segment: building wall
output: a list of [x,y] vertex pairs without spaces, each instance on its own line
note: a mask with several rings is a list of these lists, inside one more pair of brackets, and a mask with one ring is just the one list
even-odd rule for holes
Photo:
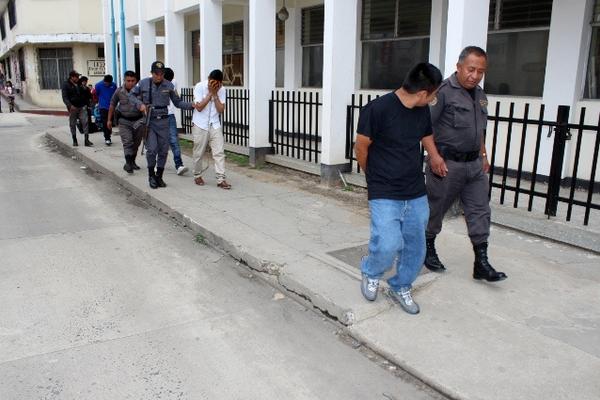
[[17,20],[17,24],[15,27],[17,34],[42,34],[65,33],[103,33],[102,18],[101,0],[59,0],[55,1],[39,0],[20,0],[15,3],[17,8],[16,12]]
[[[25,51],[25,59],[26,79],[21,85],[23,96],[28,102],[41,107],[58,108],[64,107],[60,90],[49,90],[41,89],[40,78],[40,65],[38,57],[38,48],[63,47],[71,47],[73,50],[73,63],[74,69],[83,74],[88,75],[87,60],[97,60],[97,44],[64,44],[52,46],[40,46],[28,45],[24,47]],[[90,85],[94,84],[102,80],[102,75],[88,76]],[[65,81],[68,78],[64,77]]]

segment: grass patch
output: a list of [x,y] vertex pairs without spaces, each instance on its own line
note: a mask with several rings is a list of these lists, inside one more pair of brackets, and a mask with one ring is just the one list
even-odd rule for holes
[[193,141],[182,138],[179,138],[179,144],[181,149],[189,150],[193,150],[193,145],[194,145]]
[[206,245],[206,238],[201,234],[197,234],[195,238],[195,240],[196,242],[201,244]]
[[248,156],[230,152],[226,150],[226,158],[227,160],[236,164],[239,166],[248,166],[249,164],[249,158]]

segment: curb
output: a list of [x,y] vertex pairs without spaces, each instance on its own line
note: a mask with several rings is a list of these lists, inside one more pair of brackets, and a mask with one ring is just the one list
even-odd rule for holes
[[[338,323],[342,331],[359,342],[368,349],[390,361],[418,381],[451,400],[464,400],[467,399],[438,384],[432,379],[420,373],[402,360],[391,354],[352,328],[353,323],[357,322],[353,310],[341,305],[311,289],[300,279],[295,279],[293,266],[267,261],[256,257],[246,250],[215,234],[190,217],[172,208],[163,202],[74,148],[57,138],[51,132],[45,132],[44,137],[57,146],[62,154],[70,154],[93,170],[104,175],[139,199],[147,203],[162,213],[170,217],[186,228],[190,229],[192,233],[202,235],[204,244],[226,253],[253,272],[258,273],[257,277],[294,300],[306,307],[318,311],[323,317]],[[314,254],[308,254],[303,261],[310,259],[328,266],[338,274],[349,279],[356,280],[349,271],[341,271],[341,265],[336,266],[322,260]],[[415,291],[430,285],[438,277],[433,274],[425,274],[420,276],[414,287]],[[385,295],[385,300],[381,302],[380,308],[374,313],[364,316],[363,321],[376,315],[388,311],[393,307]]]
[[[299,264],[305,269],[316,269],[325,265],[329,267],[325,271],[333,279],[354,282],[356,279],[323,261],[308,255],[300,255],[298,262],[287,263],[274,260],[267,260],[256,255],[245,247],[236,244],[224,237],[217,234],[192,217],[175,209],[116,173],[61,140],[52,132],[45,132],[45,137],[60,149],[63,154],[72,155],[85,164],[91,169],[102,174],[138,198],[179,223],[184,227],[190,229],[194,235],[201,235],[202,242],[227,254],[249,269],[256,273],[270,285],[300,302],[306,307],[317,310],[323,315],[345,326],[349,326],[358,321],[366,319],[378,314],[390,308],[389,304],[374,306],[368,305],[369,309],[354,309],[345,297],[336,296],[322,287],[311,288],[310,281],[299,273]],[[430,284],[430,279],[424,279],[420,286]],[[418,290],[418,283],[414,288]]]

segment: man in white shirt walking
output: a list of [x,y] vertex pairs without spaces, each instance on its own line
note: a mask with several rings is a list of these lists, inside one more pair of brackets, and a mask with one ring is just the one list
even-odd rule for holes
[[193,125],[192,130],[194,143],[193,152],[193,158],[194,164],[193,168],[194,180],[196,184],[201,186],[205,184],[202,175],[207,169],[209,164],[207,146],[210,147],[215,166],[217,186],[223,189],[231,189],[231,185],[225,180],[225,164],[224,141],[220,116],[224,112],[226,99],[226,91],[222,84],[224,74],[219,70],[214,70],[208,75],[208,80],[197,83],[194,89],[194,109],[192,119]]

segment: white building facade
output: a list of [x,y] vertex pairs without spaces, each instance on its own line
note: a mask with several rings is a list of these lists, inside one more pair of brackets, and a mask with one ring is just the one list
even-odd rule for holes
[[69,0],[57,2],[30,0],[0,0],[0,68],[6,79],[11,81],[15,87],[19,89],[23,97],[31,103],[41,107],[59,108],[64,106],[60,94],[61,83],[67,79],[69,71],[74,69],[89,77],[90,84],[101,80],[105,70],[104,61],[104,38],[102,8],[102,0]]
[[[227,85],[248,89],[248,147],[252,162],[260,162],[272,149],[273,116],[268,113],[273,91],[292,91],[300,95],[307,92],[319,97],[318,119],[320,134],[318,144],[321,175],[328,179],[348,168],[348,105],[353,94],[377,95],[398,87],[408,69],[417,62],[428,61],[439,66],[445,76],[453,74],[459,51],[467,45],[477,45],[487,50],[489,55],[489,69],[484,85],[492,107],[499,101],[501,113],[508,113],[509,103],[514,102],[514,115],[522,115],[526,103],[532,116],[545,104],[545,117],[553,119],[559,105],[571,106],[573,119],[582,106],[587,108],[586,123],[596,123],[600,109],[600,5],[598,0],[285,0],[124,0],[125,31],[123,39],[118,31],[115,39],[124,40],[127,65],[120,68],[133,69],[145,77],[153,60],[160,59],[174,70],[180,87],[191,87],[215,68],[223,69]],[[552,139],[544,137],[540,144],[539,174],[549,170]],[[104,12],[105,48],[113,45],[108,14]],[[111,52],[106,50],[107,72],[112,65]],[[284,6],[286,18],[277,18],[277,14]],[[112,0],[103,0],[106,11]]]

